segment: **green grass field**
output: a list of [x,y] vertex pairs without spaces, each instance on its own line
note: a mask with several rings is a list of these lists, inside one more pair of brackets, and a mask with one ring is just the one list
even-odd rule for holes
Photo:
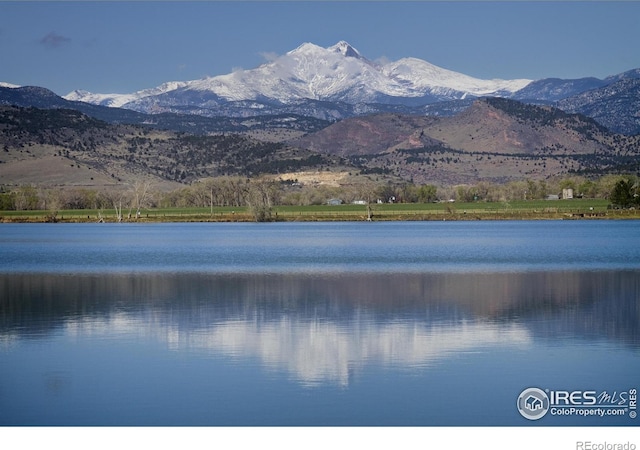
[[[597,199],[574,199],[570,200],[539,200],[508,202],[448,203],[412,204],[370,204],[372,220],[525,220],[548,219],[589,218],[640,218],[640,213],[635,210],[608,210],[609,201]],[[128,217],[128,210],[123,211],[124,216],[123,221],[129,222],[248,221],[254,220],[247,207],[207,207],[205,208],[155,208],[142,210],[140,217]],[[351,221],[368,220],[368,210],[366,205],[345,205],[277,206],[272,209],[272,219],[278,221]],[[114,210],[63,210],[56,213],[54,218],[51,211],[0,211],[0,221],[9,222],[98,222],[101,217],[107,222],[116,222],[116,214]]]

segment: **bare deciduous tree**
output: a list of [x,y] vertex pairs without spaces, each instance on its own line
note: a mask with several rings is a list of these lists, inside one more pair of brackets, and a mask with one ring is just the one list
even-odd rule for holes
[[249,185],[246,197],[246,201],[249,209],[257,222],[272,221],[272,208],[274,195],[277,190],[277,184],[273,181],[259,180],[257,181],[252,181]]
[[140,210],[145,204],[148,199],[148,195],[150,190],[151,184],[149,181],[136,181],[131,188],[131,200],[129,212],[128,216],[131,220],[131,211],[135,208],[136,212],[135,214],[136,220],[140,215]]
[[[101,192],[100,197],[101,202],[100,202],[103,207],[107,205],[112,206],[115,211],[116,219],[117,222],[123,222],[122,209],[122,204],[126,194],[126,192],[121,190],[109,190]],[[102,214],[100,214],[100,218],[102,218]]]

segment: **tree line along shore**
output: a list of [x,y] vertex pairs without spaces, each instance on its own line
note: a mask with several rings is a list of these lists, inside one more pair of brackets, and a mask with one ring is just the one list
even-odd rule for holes
[[222,177],[209,179],[167,192],[155,190],[150,182],[142,181],[117,188],[99,190],[75,187],[55,188],[39,188],[34,186],[0,187],[0,222],[182,222],[186,221],[223,222],[402,220],[513,220],[597,218],[640,218],[640,182],[637,176],[610,176],[594,180],[579,178],[566,178],[557,182],[537,181],[512,182],[502,185],[483,182],[473,185],[462,185],[444,188],[428,185],[378,183],[365,181],[345,186],[316,185],[312,186],[301,185],[294,180],[252,179],[237,177]]

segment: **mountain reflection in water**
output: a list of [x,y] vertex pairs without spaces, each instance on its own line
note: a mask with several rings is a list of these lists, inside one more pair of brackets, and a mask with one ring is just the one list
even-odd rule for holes
[[55,334],[78,340],[89,337],[148,339],[162,344],[170,351],[236,359],[255,359],[268,370],[283,371],[303,385],[334,384],[348,386],[351,373],[369,365],[387,366],[404,370],[423,369],[470,352],[486,352],[504,348],[530,348],[536,340],[562,339],[608,341],[636,350],[640,348],[639,307],[640,278],[637,271],[568,272],[396,274],[173,274],[80,274],[0,274],[0,347],[10,348],[18,340],[45,340]]

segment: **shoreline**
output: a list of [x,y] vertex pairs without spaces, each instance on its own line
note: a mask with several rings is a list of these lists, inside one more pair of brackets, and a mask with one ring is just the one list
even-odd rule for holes
[[140,224],[149,223],[241,223],[310,222],[383,222],[406,221],[519,221],[546,220],[640,220],[640,211],[630,210],[613,210],[606,212],[578,212],[572,213],[550,212],[482,212],[448,213],[444,212],[432,213],[382,213],[374,214],[369,218],[366,214],[348,213],[335,214],[329,213],[285,214],[279,213],[267,220],[258,221],[251,214],[245,213],[221,214],[145,214],[137,218],[124,218],[119,222],[116,216],[108,216],[69,214],[62,214],[54,216],[48,215],[29,214],[21,215],[17,214],[7,215],[0,214],[0,223],[136,223]]

